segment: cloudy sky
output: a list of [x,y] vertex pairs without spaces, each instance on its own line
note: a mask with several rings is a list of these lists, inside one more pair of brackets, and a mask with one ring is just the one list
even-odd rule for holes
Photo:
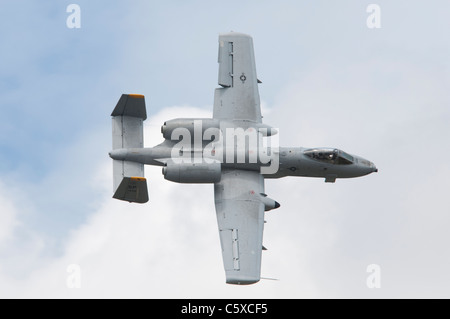
[[[419,1],[226,1],[116,1],[2,0],[0,8],[0,215],[0,298],[325,298],[450,298],[450,214],[448,193],[450,189],[450,42],[450,4],[447,0]],[[323,179],[291,178],[266,181],[266,193],[281,203],[280,209],[266,213],[262,276],[279,280],[264,280],[252,286],[238,287],[225,284],[214,206],[212,185],[177,184],[164,180],[159,167],[146,167],[150,200],[146,205],[135,205],[112,200],[112,164],[107,154],[111,147],[111,112],[122,93],[145,94],[149,118],[145,126],[145,145],[150,147],[162,141],[159,126],[166,120],[177,117],[210,117],[217,78],[217,34],[234,30],[253,36],[264,121],[279,129],[281,146],[331,146],[372,160],[380,173],[325,185]],[[81,28],[68,28],[66,8],[73,2],[81,8]],[[374,11],[366,12],[370,3],[378,4],[380,28],[368,28]]]

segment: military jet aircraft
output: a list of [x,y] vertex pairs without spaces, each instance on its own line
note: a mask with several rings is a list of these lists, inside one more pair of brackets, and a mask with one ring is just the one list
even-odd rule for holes
[[218,83],[220,87],[215,90],[213,113],[213,118],[180,118],[167,121],[160,128],[165,141],[155,147],[145,148],[143,138],[143,122],[147,118],[144,95],[123,93],[112,113],[112,129],[113,149],[109,154],[113,161],[114,198],[130,202],[143,203],[148,201],[147,183],[144,174],[144,164],[161,166],[164,179],[179,183],[214,183],[214,196],[223,260],[227,283],[243,285],[256,283],[261,279],[260,274],[265,211],[278,208],[281,204],[265,195],[264,180],[268,178],[279,178],[287,176],[319,177],[332,184],[338,178],[351,178],[365,175],[378,171],[373,163],[358,156],[351,155],[337,148],[278,147],[276,138],[279,131],[262,122],[258,86],[260,82],[257,77],[252,38],[246,34],[231,32],[219,35],[219,61]]

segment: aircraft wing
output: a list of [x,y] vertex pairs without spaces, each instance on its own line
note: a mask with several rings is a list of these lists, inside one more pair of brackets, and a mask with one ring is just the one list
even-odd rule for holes
[[264,205],[260,199],[260,193],[264,193],[264,180],[262,175],[256,171],[250,171],[230,169],[224,169],[222,172],[221,182],[215,183],[214,190],[216,211],[224,266],[226,274],[226,282],[232,284],[250,284],[258,282],[260,278],[263,230],[264,226]]
[[223,87],[215,89],[213,117],[217,119],[239,120],[243,120],[260,123],[262,118],[260,107],[260,101],[258,87],[259,80],[257,79],[252,37],[244,34],[233,32],[219,35],[219,76],[218,83]]

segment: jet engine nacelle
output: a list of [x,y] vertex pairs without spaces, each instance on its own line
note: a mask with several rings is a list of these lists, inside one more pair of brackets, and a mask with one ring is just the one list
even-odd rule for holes
[[[191,136],[200,134],[201,139],[204,135],[204,132],[208,129],[219,129],[220,125],[220,121],[216,119],[204,118],[179,118],[164,122],[164,123],[161,127],[161,133],[165,139],[172,140],[172,134],[175,129],[181,128],[179,133],[183,134],[185,130],[184,129],[188,130]],[[179,140],[179,135],[175,133],[174,140]]]
[[162,172],[165,179],[175,182],[180,183],[215,183],[220,181],[221,177],[221,162],[207,163],[179,163],[169,162],[163,167]]
[[[179,140],[179,135],[184,134],[186,129],[190,134],[190,136],[198,136],[202,138],[210,139],[212,135],[218,134],[220,127],[220,121],[216,119],[204,118],[178,118],[172,120],[166,121],[161,127],[161,132],[164,138],[170,140]],[[256,123],[252,126],[255,128],[265,137],[274,135],[278,133],[278,130],[266,124],[260,123]],[[175,133],[172,139],[172,133],[177,129],[182,129]],[[209,134],[205,135],[205,131],[209,129]]]

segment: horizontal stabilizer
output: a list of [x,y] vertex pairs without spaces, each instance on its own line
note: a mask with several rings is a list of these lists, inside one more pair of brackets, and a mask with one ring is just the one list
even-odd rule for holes
[[123,180],[124,177],[144,177],[144,164],[127,161],[117,160],[113,160],[113,191],[115,192]]
[[113,198],[130,202],[145,203],[149,200],[148,196],[147,185],[147,180],[143,177],[124,177],[121,182],[113,196]]

